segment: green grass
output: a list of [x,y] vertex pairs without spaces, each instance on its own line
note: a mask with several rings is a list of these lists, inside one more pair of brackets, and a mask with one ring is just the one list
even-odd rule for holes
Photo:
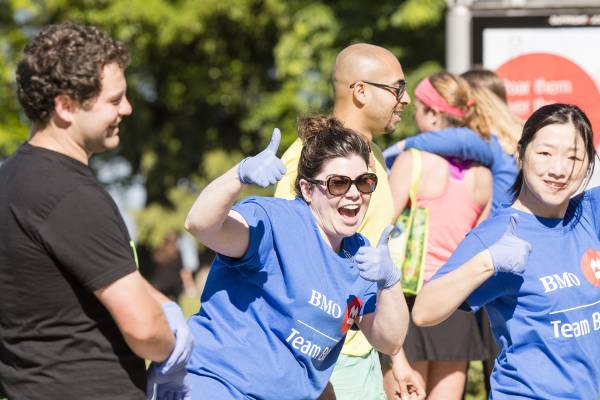
[[486,400],[485,390],[485,386],[483,382],[483,366],[481,361],[474,361],[470,363],[467,376],[467,392],[465,396],[465,400]]

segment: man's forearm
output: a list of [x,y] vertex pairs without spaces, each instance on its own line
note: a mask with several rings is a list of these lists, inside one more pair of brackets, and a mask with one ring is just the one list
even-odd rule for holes
[[144,284],[150,295],[153,299],[157,301],[161,305],[170,301],[172,301],[171,300],[155,288],[145,279],[143,279]]
[[156,361],[163,361],[168,357],[174,347],[175,339],[158,300],[151,294],[155,292],[141,275],[136,271],[94,292],[111,314],[124,338],[132,350],[141,357]]

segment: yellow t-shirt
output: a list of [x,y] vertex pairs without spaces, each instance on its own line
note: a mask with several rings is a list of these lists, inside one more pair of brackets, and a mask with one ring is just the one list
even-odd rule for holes
[[[363,221],[358,230],[362,234],[374,245],[378,242],[381,233],[386,226],[392,222],[394,212],[392,198],[383,156],[381,150],[375,143],[371,143],[371,152],[375,159],[375,172],[378,178],[378,185],[371,197],[370,204]],[[298,163],[302,147],[301,139],[297,140],[288,148],[281,158],[287,170],[283,178],[278,182],[275,193],[275,197],[291,199],[296,197],[294,185],[296,180]],[[372,347],[361,331],[348,331],[345,343],[342,349],[343,354],[355,356],[363,356],[369,353]]]

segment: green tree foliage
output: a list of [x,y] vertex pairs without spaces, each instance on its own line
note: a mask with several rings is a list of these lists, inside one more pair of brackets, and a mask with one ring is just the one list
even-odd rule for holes
[[[54,0],[0,0],[0,152],[0,157],[8,155],[27,134],[26,122],[19,113],[14,94],[14,66],[25,41],[46,24],[70,20],[97,25],[128,44],[134,61],[128,71],[128,95],[134,107],[134,114],[123,122],[119,154],[131,162],[133,173],[144,176],[148,194],[149,207],[141,216],[141,238],[155,242],[168,213],[175,215],[172,224],[181,226],[184,211],[194,196],[189,187],[200,189],[213,177],[235,164],[243,154],[253,154],[264,147],[274,126],[279,126],[284,134],[282,149],[294,140],[297,116],[309,113],[328,113],[331,107],[329,79],[334,58],[340,49],[353,42],[370,42],[389,48],[401,59],[411,89],[426,74],[440,68],[443,55],[443,26],[444,0],[385,0],[369,3],[353,0]],[[383,145],[416,131],[409,108],[396,136],[376,139]],[[107,159],[117,154],[101,155]]]
[[[12,153],[22,141],[26,140],[28,131],[27,123],[20,114],[18,106],[15,100],[15,94],[14,75],[16,62],[20,49],[24,45],[26,38],[23,30],[19,29],[16,21],[19,17],[19,13],[6,0],[0,0],[0,159],[4,156]],[[19,10],[24,10],[27,6],[27,2],[21,2]]]

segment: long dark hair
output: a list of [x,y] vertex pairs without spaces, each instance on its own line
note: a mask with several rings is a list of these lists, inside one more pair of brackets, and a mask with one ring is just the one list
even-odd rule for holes
[[365,161],[365,165],[369,165],[369,157],[370,149],[368,144],[359,134],[352,130],[344,127],[341,122],[334,117],[314,116],[301,118],[298,123],[298,136],[302,139],[303,145],[298,166],[298,172],[295,184],[295,191],[298,196],[303,197],[300,186],[300,179],[305,178],[313,179],[321,172],[323,164],[327,161],[334,158],[344,158],[354,155],[358,155]]
[[[580,135],[583,140],[587,157],[589,161],[587,172],[587,177],[591,176],[594,168],[596,151],[593,142],[593,133],[591,123],[586,115],[580,108],[575,105],[559,103],[555,103],[541,107],[532,114],[525,123],[521,138],[518,143],[518,151],[519,159],[523,160],[527,146],[533,141],[538,131],[546,126],[554,124],[572,124]],[[518,199],[524,180],[522,167],[511,189],[514,200]]]

